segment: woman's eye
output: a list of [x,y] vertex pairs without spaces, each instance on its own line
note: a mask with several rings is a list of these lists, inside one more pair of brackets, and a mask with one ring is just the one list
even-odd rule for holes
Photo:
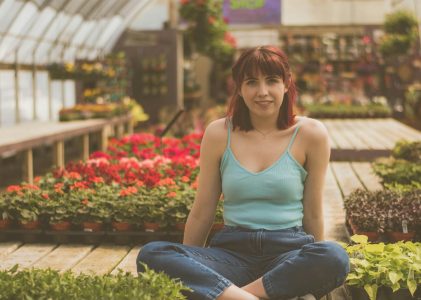
[[245,83],[248,85],[255,85],[256,83],[256,81],[254,80],[250,80]]
[[279,81],[280,80],[276,78],[272,78],[268,80],[268,82],[274,84],[274,83],[278,83]]

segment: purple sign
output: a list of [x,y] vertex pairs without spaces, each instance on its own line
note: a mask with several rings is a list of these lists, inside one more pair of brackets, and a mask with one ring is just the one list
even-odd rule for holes
[[228,24],[280,24],[281,0],[224,0],[223,5],[223,14]]

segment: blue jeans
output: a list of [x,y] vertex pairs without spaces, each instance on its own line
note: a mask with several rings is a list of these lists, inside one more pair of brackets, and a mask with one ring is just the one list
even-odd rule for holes
[[137,258],[138,273],[143,271],[142,261],[155,271],[163,271],[173,278],[178,278],[194,291],[186,293],[189,299],[216,299],[226,288],[232,284],[242,287],[262,277],[265,290],[270,299],[286,299],[310,293],[319,298],[341,285],[344,281],[349,270],[349,259],[345,250],[337,243],[328,241],[314,242],[314,237],[305,233],[302,227],[295,227],[278,230],[268,230],[262,229],[256,230],[230,226],[226,226],[220,231],[215,234],[207,248],[190,246],[169,242],[150,242],[142,248]]

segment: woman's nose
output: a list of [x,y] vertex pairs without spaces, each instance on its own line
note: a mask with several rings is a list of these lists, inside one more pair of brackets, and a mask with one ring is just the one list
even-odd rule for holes
[[266,83],[261,83],[259,84],[259,88],[258,92],[259,96],[266,96],[268,93],[268,91]]

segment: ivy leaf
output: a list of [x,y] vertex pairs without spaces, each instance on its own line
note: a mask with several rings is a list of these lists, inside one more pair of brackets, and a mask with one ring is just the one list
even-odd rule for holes
[[364,288],[368,295],[370,299],[371,300],[376,300],[377,296],[377,291],[378,287],[377,284],[373,284],[373,285],[366,284],[364,287]]
[[415,280],[411,279],[408,279],[407,282],[408,288],[412,296],[414,296],[414,294],[417,288],[417,284]]
[[353,235],[351,238],[352,241],[359,244],[367,244],[368,240],[368,237],[364,235]]
[[392,284],[396,284],[402,277],[397,273],[392,271],[388,273],[389,277],[389,278],[392,283]]

